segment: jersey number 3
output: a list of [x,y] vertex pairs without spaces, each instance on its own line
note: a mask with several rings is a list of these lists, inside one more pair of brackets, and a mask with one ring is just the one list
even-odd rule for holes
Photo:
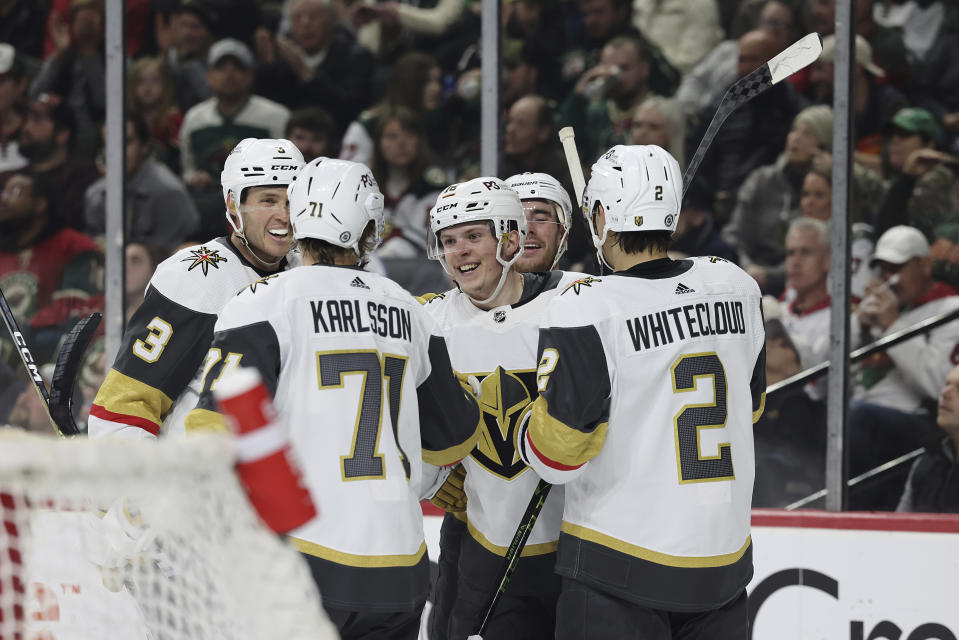
[[394,438],[406,477],[410,477],[410,463],[399,442],[398,425],[402,388],[407,359],[400,356],[384,354],[372,350],[347,352],[317,352],[317,363],[320,389],[343,388],[345,375],[363,375],[363,383],[350,455],[341,457],[341,469],[344,480],[352,480],[385,478],[383,454],[377,453],[382,423],[383,378],[387,379],[388,403]]
[[712,377],[713,381],[714,398],[712,403],[685,405],[673,419],[680,484],[688,483],[727,480],[734,479],[731,447],[728,442],[717,444],[718,456],[702,456],[699,437],[702,429],[725,427],[727,419],[727,384],[724,367],[716,353],[700,353],[681,356],[672,366],[671,375],[674,393],[682,393],[696,390],[698,378]]

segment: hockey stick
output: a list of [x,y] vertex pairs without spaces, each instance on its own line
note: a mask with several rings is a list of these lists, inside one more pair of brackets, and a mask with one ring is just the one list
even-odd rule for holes
[[67,335],[59,351],[50,387],[50,400],[49,409],[51,416],[62,432],[67,435],[77,435],[81,432],[73,417],[73,395],[75,383],[86,351],[103,316],[99,313],[91,313],[76,323]]
[[499,601],[506,589],[518,562],[522,551],[539,515],[551,489],[552,485],[541,479],[536,487],[515,534],[507,550],[501,571],[498,586],[486,608],[486,614],[474,633],[467,640],[483,640],[482,635],[485,631]]
[[[59,399],[57,405],[53,404],[40,374],[35,360],[20,330],[16,320],[1,289],[0,291],[0,313],[20,355],[21,360],[43,403],[51,423],[58,435],[76,435],[80,432],[70,412],[70,398],[65,399],[69,403],[64,413],[62,405],[64,399]],[[73,356],[77,359],[82,358],[82,354],[94,332],[101,316],[96,312],[78,322],[71,331],[60,353],[54,375],[54,383],[59,377],[63,383],[66,379],[62,374],[58,376],[60,361],[67,351],[79,352],[79,356]],[[92,328],[85,335],[86,343],[80,344],[81,348],[77,349],[77,336],[92,324]],[[69,388],[72,393],[73,379],[69,378]],[[63,417],[57,419],[55,413]]]
[[730,114],[742,105],[794,73],[806,67],[820,57],[822,46],[818,33],[813,32],[805,36],[778,54],[767,63],[738,80],[727,89],[700,143],[686,169],[683,180],[683,192],[684,196],[697,170],[720,128]]
[[582,200],[585,187],[585,180],[575,140],[575,135],[573,127],[563,127],[558,133],[561,143],[563,147],[576,197],[578,203],[582,206]]

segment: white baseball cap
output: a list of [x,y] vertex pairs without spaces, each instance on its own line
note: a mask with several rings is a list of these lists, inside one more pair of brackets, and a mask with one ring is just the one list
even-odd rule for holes
[[900,265],[915,257],[926,257],[930,255],[930,246],[925,236],[916,228],[903,225],[899,225],[891,228],[882,234],[877,243],[873,254],[870,260],[870,266],[874,266],[878,260],[892,264]]
[[213,67],[222,59],[229,56],[234,58],[248,69],[252,69],[254,65],[254,60],[253,55],[249,48],[242,42],[233,38],[224,38],[214,43],[209,50],[207,63],[208,67]]

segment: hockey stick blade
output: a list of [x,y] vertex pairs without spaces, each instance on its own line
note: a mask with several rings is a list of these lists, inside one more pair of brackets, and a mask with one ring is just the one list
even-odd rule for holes
[[763,65],[737,81],[727,89],[708,127],[685,172],[683,180],[683,192],[684,196],[701,163],[720,128],[730,114],[742,105],[794,73],[806,67],[819,58],[822,51],[822,45],[818,34],[814,32],[805,36],[787,48]]
[[537,485],[506,553],[497,588],[487,606],[485,615],[474,634],[470,635],[467,640],[483,640],[483,635],[491,619],[497,605],[509,582],[519,560],[523,549],[549,494],[552,485],[541,479]]
[[49,408],[50,414],[62,433],[69,436],[80,434],[80,430],[74,419],[72,408],[75,383],[86,351],[96,331],[102,317],[101,313],[92,313],[77,322],[67,335],[58,355],[51,383]]

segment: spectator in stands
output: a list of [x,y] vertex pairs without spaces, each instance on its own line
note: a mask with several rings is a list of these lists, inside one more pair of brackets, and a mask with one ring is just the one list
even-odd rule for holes
[[[853,110],[855,117],[856,161],[878,172],[881,136],[883,129],[895,113],[909,104],[906,97],[891,85],[879,83],[886,75],[885,71],[873,61],[872,49],[866,39],[857,34],[854,53],[855,57],[853,99]],[[833,101],[835,36],[828,36],[823,39],[823,51],[820,57],[810,68],[808,85],[805,94],[812,102],[831,105]]]
[[[873,10],[874,0],[857,0],[854,21],[856,34],[870,44],[870,51],[875,51],[878,66],[890,73],[892,82],[897,86],[905,87],[908,79],[908,67],[902,29],[883,27],[876,22]],[[825,52],[825,37],[834,34],[836,20],[835,11],[835,0],[809,0],[809,11],[814,30],[824,37],[824,54]]]
[[437,109],[441,104],[443,88],[440,68],[432,56],[418,52],[411,52],[401,57],[392,68],[389,81],[384,98],[374,106],[363,111],[358,118],[349,124],[344,135],[340,154],[340,158],[370,165],[374,151],[374,138],[379,128],[379,120],[385,114],[399,106],[411,111],[419,117],[425,118],[426,114]]
[[62,333],[86,313],[103,309],[102,254],[92,239],[73,229],[59,227],[49,215],[53,184],[42,175],[31,172],[17,172],[8,179],[0,195],[0,285],[22,330],[27,336],[34,358],[41,363],[51,361]]
[[557,115],[557,122],[562,126],[573,126],[576,130],[580,151],[584,162],[589,163],[610,147],[628,141],[633,111],[643,100],[651,94],[648,83],[650,71],[650,63],[645,45],[641,38],[634,36],[616,36],[603,47],[599,64],[584,72],[577,82],[573,91],[563,102]]
[[954,64],[959,58],[959,31],[942,29],[922,63],[913,66],[913,84],[911,92],[915,105],[929,110],[944,125],[954,142],[959,131],[959,65]]
[[554,105],[542,96],[533,94],[520,97],[507,111],[503,141],[503,161],[499,172],[504,175],[513,175],[526,172],[542,172],[558,178],[568,192],[572,192],[567,163],[554,128]]
[[191,189],[201,215],[201,229],[204,237],[220,235],[223,229],[222,195],[219,186],[219,176],[226,158],[236,143],[245,138],[281,138],[290,113],[287,108],[263,97],[251,93],[254,75],[252,52],[242,43],[233,39],[222,39],[210,47],[207,80],[215,96],[198,104],[186,113],[181,130],[181,162],[183,179]]
[[[533,76],[531,87],[519,94],[536,93],[558,101],[564,97],[561,69],[556,63],[567,50],[566,23],[567,17],[552,0],[519,0],[503,4],[505,24],[503,33],[508,40],[504,41],[502,63],[508,69],[512,63],[513,68],[526,67]],[[503,100],[507,104],[511,104],[512,100]]]
[[[683,75],[680,85],[674,98],[682,104],[684,113],[691,119],[697,118],[700,112],[722,96],[725,91],[737,78],[739,43],[737,38],[730,38],[713,47],[700,62]],[[776,40],[775,49],[781,51],[798,39],[798,32],[794,10],[782,0],[764,0],[757,21],[751,24],[757,29],[768,33]]]
[[672,95],[679,83],[680,74],[668,61],[659,47],[648,40],[632,23],[633,4],[631,0],[577,0],[582,23],[582,38],[567,51],[562,61],[562,75],[565,93],[569,93],[584,72],[600,63],[604,47],[614,38],[621,36],[633,37],[639,40],[649,62],[649,86],[653,92],[662,95]]
[[290,140],[300,151],[304,157],[304,162],[307,163],[320,156],[335,157],[339,154],[339,147],[337,133],[334,121],[328,112],[318,107],[305,107],[292,112],[287,123],[284,138]]
[[125,313],[125,319],[128,323],[130,318],[143,301],[147,286],[156,268],[160,263],[172,254],[169,250],[145,238],[135,238],[127,243],[125,247],[124,293]]
[[[832,149],[832,110],[825,106],[815,106],[804,109],[796,116],[787,135],[782,153],[774,163],[754,170],[740,188],[730,222],[723,231],[725,239],[737,248],[742,267],[755,278],[764,292],[779,296],[783,286],[783,250],[782,239],[791,220],[799,216],[800,190],[803,179],[817,153]],[[755,140],[743,138],[740,142],[746,151],[754,145]]]
[[[197,232],[199,227],[199,215],[183,182],[167,167],[152,156],[149,131],[143,119],[131,114],[126,119],[126,176],[127,180],[125,209],[127,233],[133,236],[146,237],[170,251]],[[105,207],[107,186],[105,176],[93,184],[86,190],[84,207],[87,233],[96,236],[105,233],[106,214]]]
[[[767,394],[763,414],[754,426],[756,461],[756,474],[753,503],[754,507],[783,507],[820,489],[825,483],[826,408],[824,403],[813,400],[804,390],[802,384]],[[780,318],[767,314],[765,325],[766,367],[767,385],[771,386],[801,372],[800,356]]]
[[426,255],[426,234],[429,222],[429,212],[439,193],[448,183],[447,175],[440,169],[432,165],[425,133],[422,122],[416,114],[401,106],[381,115],[377,144],[371,168],[385,199],[384,216],[387,226],[382,236],[383,243],[377,254],[384,258],[406,258]]
[[887,127],[885,135],[885,176],[891,183],[880,208],[878,224],[880,232],[897,224],[907,224],[921,230],[930,241],[935,237],[935,227],[947,222],[956,222],[959,209],[953,187],[956,177],[949,162],[950,156],[937,152],[936,146],[942,135],[940,126],[928,111],[918,108],[906,108],[897,112]]
[[959,513],[959,436],[959,367],[955,367],[949,374],[939,395],[936,423],[944,433],[938,433],[925,444],[925,450],[912,466],[896,510],[902,512]]
[[[739,189],[751,172],[760,167],[773,164],[786,143],[789,125],[800,109],[800,104],[791,83],[779,83],[740,107],[730,115],[716,136],[699,169],[699,174],[706,178],[714,191],[714,210],[720,223],[725,223],[736,202],[735,198]],[[739,39],[738,77],[743,77],[766,62],[778,53],[775,40],[768,33],[756,30],[745,34]],[[718,106],[718,100],[700,114],[699,123],[686,144],[691,153],[699,143]],[[740,246],[740,254],[744,254],[744,248]]]
[[26,120],[21,131],[19,144],[20,152],[30,163],[29,168],[46,182],[51,184],[51,190],[45,194],[49,198],[45,214],[52,224],[59,226],[69,226],[75,229],[83,229],[85,224],[81,205],[86,188],[100,176],[90,156],[73,153],[73,137],[76,131],[76,123],[74,113],[59,96],[52,94],[41,94],[29,104]]
[[424,6],[419,2],[389,0],[381,2],[356,2],[350,6],[349,16],[352,23],[357,29],[357,38],[361,44],[382,59],[398,50],[404,42],[425,36],[435,38],[446,34],[463,13],[466,5],[458,0],[438,0],[431,6]]
[[[936,429],[927,409],[938,395],[950,370],[955,366],[959,341],[959,321],[953,321],[874,355],[862,363],[857,374],[849,417],[851,474],[856,475],[919,446],[925,436]],[[933,279],[929,243],[919,230],[906,226],[897,226],[888,230],[879,238],[871,262],[879,268],[880,278],[871,282],[866,295],[853,316],[853,343],[862,344],[910,327],[923,320],[959,308],[959,290]]]
[[144,57],[135,62],[130,69],[128,76],[127,97],[127,107],[128,113],[136,114],[143,119],[149,129],[150,141],[154,146],[157,158],[175,170],[179,170],[179,134],[183,119],[183,114],[175,103],[175,88],[172,75],[164,59],[159,57]]
[[15,49],[7,43],[0,43],[0,177],[7,172],[19,169],[27,164],[27,159],[20,154],[18,139],[26,118],[25,98],[29,83],[21,58]]
[[371,102],[374,61],[370,52],[356,42],[352,35],[337,26],[340,18],[338,5],[331,0],[294,0],[291,4],[292,39],[280,34],[273,36],[258,30],[256,46],[261,63],[257,76],[258,93],[294,109],[304,106],[322,106],[333,116],[340,130],[345,130],[348,124]]
[[827,282],[830,264],[830,240],[829,227],[826,222],[812,218],[800,217],[793,220],[786,235],[785,244],[786,253],[785,262],[786,287],[782,312],[782,321],[798,351],[803,368],[809,368],[828,359],[830,315],[830,298]]
[[640,145],[655,144],[667,150],[679,163],[681,168],[685,168],[685,140],[686,128],[682,110],[674,100],[657,96],[650,96],[637,106],[633,115],[630,132],[631,144]]
[[667,60],[682,74],[686,73],[722,39],[723,32],[719,24],[719,13],[716,0],[636,0],[633,4],[633,23],[640,31],[661,48]]
[[712,204],[711,193],[703,181],[694,179],[683,198],[681,214],[671,241],[669,252],[671,257],[678,259],[691,256],[717,256],[738,263],[738,256],[735,248],[724,240],[715,222],[711,209]]
[[[856,302],[864,297],[866,284],[873,276],[868,264],[874,249],[875,230],[872,222],[886,189],[880,177],[874,172],[854,163],[852,177],[852,191],[850,215],[852,220],[850,260],[850,294]],[[832,215],[832,159],[830,154],[822,153],[815,156],[811,166],[803,180],[800,202],[800,212],[802,216],[828,222]]]
[[181,112],[185,113],[196,104],[211,97],[213,93],[207,83],[206,70],[209,50],[216,38],[220,16],[215,5],[208,0],[193,0],[189,2],[176,3],[176,8],[171,16],[170,23],[172,45],[167,54],[167,61],[173,77],[176,90],[176,101]]
[[64,37],[55,39],[56,52],[47,58],[32,86],[32,94],[49,93],[60,95],[73,111],[77,124],[75,147],[80,154],[93,154],[97,147],[99,127],[103,123],[106,109],[105,57],[104,50],[105,17],[103,0],[74,0],[71,4],[69,29]]

